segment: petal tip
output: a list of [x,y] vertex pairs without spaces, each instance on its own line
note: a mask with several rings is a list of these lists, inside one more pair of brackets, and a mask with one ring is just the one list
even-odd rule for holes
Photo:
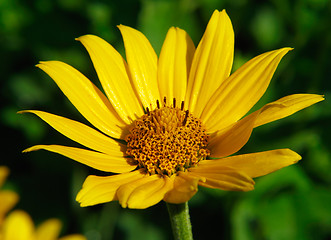
[[22,153],[26,153],[34,151],[41,150],[43,146],[41,145],[36,145],[34,146],[33,146],[23,150]]
[[285,53],[284,54],[284,55],[290,51],[294,50],[294,48],[290,47],[283,47],[285,48],[281,48],[281,52]]
[[244,193],[245,192],[251,191],[255,189],[255,188],[254,184],[255,186],[255,181],[252,185],[246,186],[248,187],[244,189]]
[[297,153],[293,151],[292,150],[293,154],[293,159],[294,157],[293,162],[296,163],[301,160],[302,160],[302,157]]
[[36,114],[34,113],[38,112],[38,110],[19,110],[21,111],[17,111],[17,114],[33,113]]
[[128,206],[126,202],[120,202],[121,207],[123,208],[127,208]]
[[82,193],[82,189],[77,193],[75,201],[76,200],[78,202],[80,207],[86,207],[94,205],[95,204],[91,204],[87,202],[89,201],[84,201],[84,195]]
[[97,36],[90,34],[86,34],[84,35],[83,35],[79,37],[75,38],[75,40],[81,42],[88,38],[92,38]]
[[299,154],[292,150],[288,148],[286,149],[284,149],[288,152],[284,154],[287,154],[291,157],[296,159],[301,160],[302,158]]
[[117,28],[121,29],[120,30],[127,27],[128,26],[122,25],[124,24],[120,24],[116,26],[118,27]]
[[90,206],[88,204],[81,202],[79,202],[79,206],[81,207],[85,207]]
[[43,70],[45,65],[47,65],[48,62],[51,62],[49,61],[39,61],[39,63],[35,65],[37,67]]
[[223,9],[220,11],[216,9],[213,13],[213,14],[217,14],[220,18],[222,16],[229,18],[226,10],[227,9]]
[[25,149],[21,152],[23,153],[27,153],[33,151],[32,148],[32,147]]
[[325,95],[316,95],[319,97],[318,102],[320,101],[324,101],[325,99]]

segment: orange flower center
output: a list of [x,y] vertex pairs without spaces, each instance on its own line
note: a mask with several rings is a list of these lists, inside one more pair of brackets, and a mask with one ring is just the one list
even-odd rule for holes
[[157,108],[151,111],[147,108],[147,113],[134,122],[134,127],[130,130],[130,134],[126,135],[127,149],[126,154],[132,157],[139,167],[144,169],[150,174],[157,174],[170,176],[178,171],[185,171],[186,169],[196,165],[201,159],[205,159],[210,154],[208,149],[206,149],[208,141],[208,136],[201,120],[195,117],[187,111],[183,110],[184,103],[181,104],[181,108],[176,107],[176,103],[175,98],[172,106],[166,106],[166,99],[165,97],[162,108],[157,100]]

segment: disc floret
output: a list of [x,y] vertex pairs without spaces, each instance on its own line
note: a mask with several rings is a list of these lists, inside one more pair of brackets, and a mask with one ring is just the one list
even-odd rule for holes
[[126,154],[133,158],[140,168],[144,169],[150,174],[168,175],[169,176],[179,171],[185,171],[186,169],[196,165],[200,160],[205,159],[210,154],[208,149],[206,149],[208,141],[208,136],[201,120],[193,116],[188,110],[184,111],[184,103],[183,101],[180,108],[176,107],[176,102],[174,98],[172,106],[167,106],[165,97],[161,107],[157,100],[157,108],[151,111],[147,108],[147,113],[133,123],[134,125],[125,139],[127,143],[127,149]]

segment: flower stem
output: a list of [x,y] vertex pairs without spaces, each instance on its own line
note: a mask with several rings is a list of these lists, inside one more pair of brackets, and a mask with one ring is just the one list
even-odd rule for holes
[[192,230],[189,213],[188,203],[186,201],[185,203],[177,204],[166,203],[169,214],[173,232],[174,238],[176,240],[193,240]]

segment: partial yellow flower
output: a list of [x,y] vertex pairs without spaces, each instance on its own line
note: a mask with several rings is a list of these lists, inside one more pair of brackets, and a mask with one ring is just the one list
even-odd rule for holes
[[163,200],[170,203],[180,203],[188,201],[197,191],[199,186],[235,191],[248,191],[254,188],[253,178],[264,175],[297,162],[302,157],[288,149],[281,149],[230,157],[245,145],[255,127],[283,118],[322,100],[323,96],[312,94],[294,94],[275,101],[248,115],[247,114],[264,93],[281,59],[292,48],[283,48],[262,54],[249,61],[231,75],[234,49],[234,34],[231,22],[225,11],[220,12],[216,10],[212,16],[197,49],[186,32],[178,28],[171,28],[168,32],[158,58],[149,42],[141,32],[123,25],[119,26],[124,41],[127,62],[110,44],[96,36],[86,35],[78,38],[88,51],[103,88],[105,95],[81,73],[65,63],[56,61],[41,62],[38,66],[52,78],[77,109],[95,128],[63,117],[40,111],[22,111],[34,113],[62,134],[88,148],[86,149],[55,145],[39,145],[28,148],[25,152],[43,149],[61,154],[101,171],[113,173],[108,176],[88,176],[76,198],[83,207],[118,200],[122,207],[137,208],[146,208]]
[[[14,192],[9,190],[0,190],[0,225],[0,227],[2,223],[5,216],[8,211],[12,209],[17,202],[19,197],[17,196],[19,195]],[[8,168],[4,166],[0,166],[0,189],[3,185],[9,173],[9,169]]]
[[86,240],[86,238],[79,234],[74,234],[59,238],[58,237],[60,233],[61,227],[61,222],[57,219],[50,219],[46,221],[41,224],[35,229],[34,224],[30,216],[25,212],[20,210],[16,210],[11,213],[8,216],[5,220],[3,226],[0,230],[0,240],[57,240],[55,239],[62,240]]

